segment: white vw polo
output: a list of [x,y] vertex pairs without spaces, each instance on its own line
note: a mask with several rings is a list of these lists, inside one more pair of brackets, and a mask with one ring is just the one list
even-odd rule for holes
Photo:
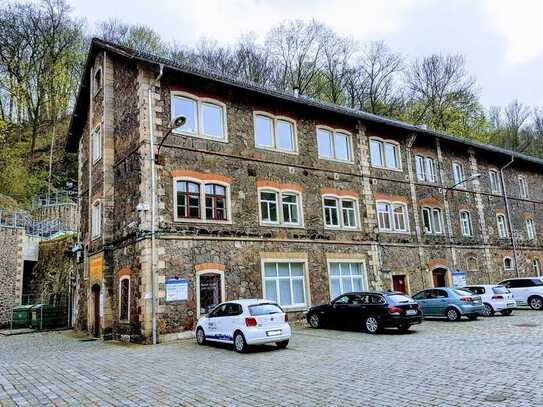
[[234,349],[238,352],[244,352],[249,345],[275,343],[280,348],[284,348],[288,345],[291,334],[291,329],[288,323],[288,316],[279,305],[268,300],[248,299],[229,301],[218,305],[207,315],[199,319],[196,328],[196,339],[198,344],[202,345],[209,341],[234,344]]

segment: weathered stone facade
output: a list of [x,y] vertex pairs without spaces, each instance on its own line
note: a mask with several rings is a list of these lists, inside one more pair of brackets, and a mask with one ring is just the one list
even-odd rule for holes
[[[79,326],[96,334],[149,342],[152,328],[152,268],[151,216],[145,205],[151,204],[151,161],[154,155],[148,142],[151,130],[157,144],[169,130],[173,92],[183,92],[205,101],[219,101],[225,112],[227,138],[221,141],[173,133],[163,145],[156,163],[157,234],[154,248],[159,339],[192,328],[201,311],[201,276],[216,275],[220,282],[221,299],[265,297],[263,270],[266,261],[304,263],[305,305],[289,308],[293,313],[331,298],[329,266],[332,261],[353,262],[364,266],[368,289],[390,289],[399,277],[409,293],[437,283],[453,284],[453,272],[464,271],[468,283],[498,281],[505,276],[535,274],[534,261],[543,257],[538,235],[543,219],[540,209],[543,202],[543,161],[519,156],[503,175],[509,204],[506,208],[504,193],[490,190],[489,170],[501,168],[511,158],[508,152],[401,125],[281,95],[190,70],[94,40],[71,131],[71,148],[79,147],[81,224],[84,260],[80,278]],[[174,183],[178,179],[217,182],[227,186],[227,218],[220,222],[176,219]],[[261,223],[259,188],[295,190],[300,199],[301,224],[288,227]],[[297,148],[293,154],[255,147],[254,113],[258,111],[293,120]],[[348,162],[318,158],[317,125],[350,133],[352,159]],[[355,228],[329,228],[325,223],[323,200],[324,194],[354,198],[358,222]],[[396,202],[407,207],[406,230],[392,233],[382,230],[375,205],[379,202]],[[371,165],[370,141],[375,138],[398,145],[400,165],[395,170]],[[184,301],[166,302],[166,282],[171,279],[187,280],[189,297]],[[91,165],[91,129],[103,122],[103,152],[101,160]],[[416,170],[416,155],[433,159],[436,179],[421,182]],[[423,208],[435,208],[443,220],[439,233],[426,233]],[[98,200],[102,203],[101,236],[91,237],[91,206]],[[510,209],[512,234],[499,238],[496,216]],[[121,321],[120,281],[130,279],[129,311]],[[467,181],[464,187],[453,188],[453,162],[462,166]],[[469,212],[472,233],[463,233],[459,212]],[[102,70],[103,88],[96,92],[91,84],[98,68]],[[525,175],[530,195],[522,198],[517,175]],[[533,219],[535,238],[528,239],[525,219]],[[505,256],[518,259],[515,267],[504,269]],[[441,270],[443,280],[437,280],[433,270]]]
[[5,326],[11,321],[11,312],[13,307],[21,304],[23,271],[23,261],[24,229],[16,228],[0,227],[0,327]]

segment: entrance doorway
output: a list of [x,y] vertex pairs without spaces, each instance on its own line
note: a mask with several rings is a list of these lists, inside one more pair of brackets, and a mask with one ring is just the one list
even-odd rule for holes
[[94,321],[93,326],[93,331],[92,333],[94,337],[100,337],[100,333],[101,317],[100,313],[101,307],[101,290],[99,285],[95,284],[92,288],[93,308]]
[[407,293],[406,280],[406,279],[405,275],[393,275],[392,278],[393,287],[393,291]]
[[199,303],[198,305],[199,315],[203,315],[208,313],[217,305],[223,301],[223,290],[224,290],[222,278],[223,278],[222,274],[214,273],[204,273],[198,275],[198,293]]
[[444,287],[448,286],[447,281],[447,270],[443,268],[437,268],[432,271],[433,281],[434,287]]

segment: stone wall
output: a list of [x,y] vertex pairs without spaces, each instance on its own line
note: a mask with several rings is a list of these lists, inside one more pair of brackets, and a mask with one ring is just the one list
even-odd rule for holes
[[24,230],[20,229],[0,227],[0,327],[8,325],[11,318],[11,311],[13,307],[21,303],[21,295],[23,272],[23,248]]

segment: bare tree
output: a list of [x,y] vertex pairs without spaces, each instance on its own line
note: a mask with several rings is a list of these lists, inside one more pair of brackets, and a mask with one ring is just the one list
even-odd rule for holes
[[104,40],[126,46],[135,49],[139,51],[153,54],[164,55],[168,53],[168,48],[163,42],[159,34],[151,28],[144,25],[136,24],[127,24],[116,18],[111,18],[97,24],[97,29],[95,35]]
[[466,120],[479,120],[482,111],[478,101],[476,81],[467,71],[463,55],[432,55],[421,60],[416,60],[410,67],[406,74],[406,84],[410,99],[409,104],[410,109],[409,114],[411,121],[417,124],[426,124],[435,129],[463,134]]
[[348,101],[348,87],[352,80],[353,71],[350,64],[356,51],[355,43],[350,39],[341,37],[330,30],[324,36],[323,40],[322,57],[322,66],[320,70],[323,81],[321,97],[329,102],[337,104],[343,104]]
[[315,80],[319,74],[322,64],[322,57],[325,40],[328,29],[321,23],[314,21],[307,23],[297,20],[285,22],[270,30],[266,40],[266,44],[279,65],[278,69],[279,75],[276,85],[279,89],[290,90],[296,87],[300,93],[309,96],[319,95],[319,85]]

